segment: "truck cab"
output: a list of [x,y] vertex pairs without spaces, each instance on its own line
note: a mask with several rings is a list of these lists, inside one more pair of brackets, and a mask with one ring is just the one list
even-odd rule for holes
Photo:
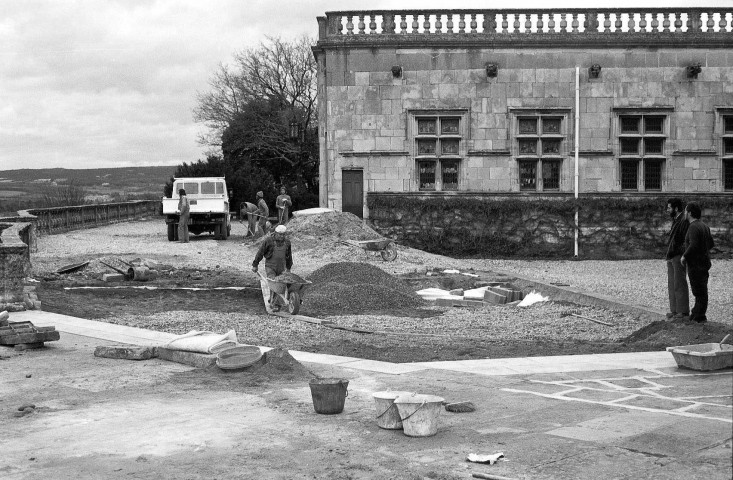
[[191,234],[198,235],[207,232],[214,235],[217,240],[226,240],[231,232],[231,220],[228,191],[224,177],[190,177],[186,178],[174,178],[172,198],[162,198],[163,213],[166,218],[168,241],[177,241],[180,216],[178,209],[179,190],[184,189],[190,205],[190,219],[187,227]]

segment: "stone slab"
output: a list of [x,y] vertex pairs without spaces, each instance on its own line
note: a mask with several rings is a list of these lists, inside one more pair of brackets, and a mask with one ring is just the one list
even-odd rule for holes
[[132,360],[147,360],[158,356],[157,349],[159,347],[151,346],[119,345],[105,345],[103,346],[96,346],[94,353],[95,357]]
[[117,273],[110,273],[106,274],[103,274],[102,279],[102,281],[107,282],[120,282],[125,280],[125,276],[123,274]]
[[503,304],[507,303],[507,296],[503,295],[492,290],[487,290],[484,294],[484,301],[494,304]]
[[60,333],[56,331],[47,331],[45,332],[34,332],[13,334],[0,336],[0,345],[14,345],[24,343],[43,343],[41,342],[60,340]]
[[169,361],[184,364],[198,368],[207,368],[216,365],[216,361],[217,355],[168,349],[164,347],[158,347],[157,350],[158,354],[158,358]]

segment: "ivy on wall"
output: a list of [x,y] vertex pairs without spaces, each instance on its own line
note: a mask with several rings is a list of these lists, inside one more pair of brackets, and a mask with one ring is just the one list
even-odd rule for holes
[[[635,197],[627,196],[603,196],[575,198],[569,196],[555,197],[522,197],[481,195],[469,196],[429,196],[370,193],[367,198],[371,223],[380,233],[431,252],[455,256],[522,257],[571,257],[573,253],[576,207],[578,212],[580,255],[586,258],[657,258],[664,253],[670,220],[665,211],[669,195]],[[704,220],[723,234],[716,235],[716,242],[721,251],[733,251],[733,196],[706,197],[698,202],[703,208]],[[685,202],[699,199],[687,196],[680,196]]]

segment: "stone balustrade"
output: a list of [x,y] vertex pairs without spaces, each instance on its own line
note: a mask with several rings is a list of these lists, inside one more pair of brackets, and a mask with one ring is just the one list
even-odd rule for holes
[[319,17],[319,43],[330,41],[353,42],[386,40],[390,37],[401,37],[400,41],[428,41],[439,38],[444,41],[450,39],[465,41],[473,37],[498,41],[505,40],[520,41],[524,40],[556,42],[559,36],[571,36],[575,41],[592,37],[601,38],[608,37],[628,39],[641,36],[671,37],[677,39],[701,36],[729,42],[733,34],[733,6],[710,8],[547,9],[521,10],[510,9],[494,10],[396,10],[327,12],[326,17]]
[[145,216],[157,214],[161,204],[161,200],[140,200],[126,202],[45,208],[28,210],[26,213],[33,217],[36,229],[40,234],[51,234],[75,229],[86,228],[139,218]]

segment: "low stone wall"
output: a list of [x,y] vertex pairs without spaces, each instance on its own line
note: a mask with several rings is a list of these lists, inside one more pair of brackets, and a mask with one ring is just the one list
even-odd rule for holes
[[5,310],[12,304],[24,304],[25,297],[24,292],[24,280],[29,276],[31,268],[29,247],[26,241],[31,236],[32,223],[0,223],[0,309]]
[[[578,208],[578,258],[594,259],[658,258],[664,256],[671,219],[665,213],[667,195],[607,195],[585,196],[576,201],[572,195],[560,194],[539,196],[503,194],[499,195],[462,193],[440,194],[368,193],[369,222],[379,233],[406,245],[451,256],[572,258],[574,254],[575,212]],[[684,197],[683,201],[697,201],[703,208],[703,220],[710,226],[716,241],[715,255],[728,257],[733,255],[733,196],[724,194],[693,198]]]

